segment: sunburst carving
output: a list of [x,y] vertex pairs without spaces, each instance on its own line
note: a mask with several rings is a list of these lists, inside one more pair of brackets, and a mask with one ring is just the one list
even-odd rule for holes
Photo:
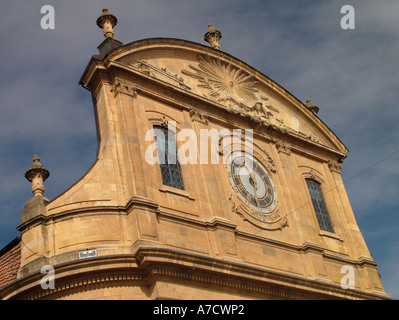
[[256,87],[258,80],[253,76],[241,69],[236,67],[231,64],[208,55],[200,55],[198,58],[198,66],[189,65],[191,70],[182,70],[182,73],[198,80],[198,87],[205,89],[204,96],[226,105],[228,111],[234,113],[239,113],[258,121],[269,119],[272,115],[272,111],[279,112],[267,102],[268,98],[261,95]]
[[198,86],[209,90],[209,96],[218,101],[219,102],[231,101],[237,104],[244,104],[246,105],[257,100],[258,91],[255,87],[258,82],[255,77],[247,73],[240,69],[236,68],[232,65],[217,59],[211,57],[207,55],[201,55],[199,58],[199,63],[198,67],[193,66],[189,66],[194,72],[182,70],[183,74],[188,75],[199,80],[199,84]]

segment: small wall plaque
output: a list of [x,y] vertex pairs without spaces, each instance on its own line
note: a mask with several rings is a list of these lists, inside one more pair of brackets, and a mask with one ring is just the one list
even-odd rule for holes
[[79,259],[83,259],[88,258],[95,257],[97,256],[97,252],[96,249],[89,249],[91,250],[87,250],[81,251],[79,253]]

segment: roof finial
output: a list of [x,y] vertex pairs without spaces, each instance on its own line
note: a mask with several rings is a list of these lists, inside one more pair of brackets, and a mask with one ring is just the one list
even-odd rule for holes
[[220,49],[219,41],[222,37],[222,35],[220,31],[215,29],[212,25],[213,24],[209,24],[208,27],[208,29],[204,36],[204,40],[209,43],[210,43],[212,47],[216,49]]
[[33,158],[33,162],[32,167],[25,171],[25,176],[31,183],[32,181],[32,193],[33,191],[35,197],[38,196],[42,196],[45,190],[43,182],[49,177],[50,173],[47,169],[42,166],[40,162],[40,158],[36,155],[35,154]]
[[307,108],[315,114],[317,114],[319,110],[319,107],[313,104],[309,98],[306,98],[306,104]]
[[107,8],[105,5],[102,10],[102,14],[98,17],[96,21],[98,26],[104,30],[104,35],[107,39],[108,37],[113,38],[114,36],[114,32],[113,27],[115,27],[117,23],[117,19],[114,15],[109,13]]

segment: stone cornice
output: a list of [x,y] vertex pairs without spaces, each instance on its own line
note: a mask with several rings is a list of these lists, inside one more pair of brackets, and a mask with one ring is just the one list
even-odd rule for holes
[[[208,221],[201,220],[194,217],[183,216],[166,211],[155,202],[148,198],[134,196],[129,200],[125,206],[105,206],[81,208],[57,213],[46,216],[40,215],[18,227],[21,232],[24,232],[35,225],[55,223],[59,220],[72,218],[75,216],[80,218],[85,215],[123,215],[134,214],[134,208],[146,208],[152,211],[156,214],[159,221],[165,220],[173,223],[189,225],[194,228],[205,230],[213,231],[221,229],[234,233],[238,243],[242,241],[248,241],[291,252],[299,255],[304,254],[313,253],[336,264],[343,265],[350,265],[356,268],[370,267],[375,268],[378,264],[369,257],[362,257],[355,259],[337,252],[332,252],[316,244],[307,242],[300,245],[292,244],[239,230],[235,224],[228,220],[216,217]],[[142,256],[138,256],[138,264],[142,264],[147,260],[159,262],[157,256],[161,256],[165,255],[165,249],[161,243],[154,242],[154,248],[147,248],[146,254]],[[224,262],[209,256],[200,256],[203,261],[211,261],[214,269],[216,265],[223,265]],[[51,264],[55,264],[59,259],[55,256],[49,257],[37,256],[37,259],[42,259],[42,264],[48,264],[51,258]],[[180,256],[175,260],[184,263],[185,259],[191,259],[195,254],[186,251],[184,257]],[[123,248],[123,252],[131,252],[132,255],[138,250],[142,250],[139,245],[128,248],[128,247]],[[102,284],[103,280],[84,279],[89,285]],[[24,267],[27,270],[35,270],[35,267],[38,263],[34,260]],[[132,278],[127,278],[122,274],[118,273],[112,274],[117,284],[120,277],[125,278],[132,282]],[[120,255],[106,257],[111,264],[114,259],[121,259]],[[80,262],[73,260],[67,263],[73,270],[75,264]],[[248,274],[249,270],[241,270],[242,274]],[[304,282],[313,280],[303,278]],[[77,288],[82,285],[73,284]],[[363,291],[359,291],[362,295],[366,294]],[[296,277],[291,274],[286,277]],[[148,254],[149,250],[155,254]],[[160,273],[167,274],[166,270]],[[174,254],[174,250],[169,251]],[[227,270],[231,270],[230,265]],[[241,263],[236,262],[237,266]],[[167,272],[176,272],[172,270]],[[69,283],[67,286],[72,287]],[[89,263],[88,259],[85,263]]]
[[166,248],[144,247],[139,247],[135,254],[127,255],[103,256],[70,262],[54,266],[55,274],[55,289],[41,290],[40,283],[42,274],[36,273],[17,280],[3,288],[0,292],[0,299],[54,299],[89,290],[113,286],[146,286],[151,285],[159,281],[163,282],[192,284],[210,287],[227,292],[234,292],[238,290],[243,294],[257,298],[300,299],[389,299],[389,296],[378,293],[370,293],[357,290],[344,290],[340,286],[318,280],[311,280],[258,267],[253,267],[235,262],[216,259],[204,256]]
[[188,224],[193,227],[205,230],[213,230],[220,228],[230,230],[235,233],[238,241],[244,239],[250,241],[259,242],[263,244],[297,253],[306,253],[310,251],[314,252],[326,258],[341,264],[350,264],[354,266],[362,266],[366,265],[376,267],[378,263],[367,257],[361,257],[355,260],[341,254],[327,251],[322,247],[316,244],[306,242],[301,245],[295,245],[272,239],[266,238],[262,236],[239,230],[235,224],[228,220],[215,217],[209,221],[205,221],[192,217],[187,217],[175,214],[165,211],[155,202],[150,199],[133,196],[125,206],[103,206],[82,208],[64,211],[46,216],[40,215],[20,225],[17,229],[22,232],[36,225],[43,224],[53,223],[60,219],[64,219],[76,216],[104,214],[109,215],[129,215],[133,208],[138,207],[144,207],[155,212],[160,220],[165,220],[182,224]]

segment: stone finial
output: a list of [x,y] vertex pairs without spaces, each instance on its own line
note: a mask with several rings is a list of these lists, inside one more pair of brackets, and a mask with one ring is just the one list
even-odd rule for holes
[[117,23],[117,19],[114,15],[109,13],[107,7],[104,6],[102,10],[102,14],[98,17],[96,21],[98,26],[104,30],[104,37],[109,38],[113,38],[114,36],[114,32],[113,27],[115,27]]
[[307,108],[315,114],[317,114],[319,110],[319,107],[313,104],[309,98],[306,98],[306,104]]
[[42,196],[45,190],[43,182],[48,178],[50,174],[49,170],[48,170],[42,166],[40,162],[40,158],[36,155],[34,155],[33,159],[33,163],[31,167],[27,171],[26,169],[25,175],[26,179],[32,182],[32,193],[33,191],[35,197],[38,196]]
[[210,43],[211,46],[216,49],[220,49],[219,41],[222,37],[222,35],[220,31],[215,29],[210,23],[208,26],[208,29],[204,36],[204,40],[209,43]]

